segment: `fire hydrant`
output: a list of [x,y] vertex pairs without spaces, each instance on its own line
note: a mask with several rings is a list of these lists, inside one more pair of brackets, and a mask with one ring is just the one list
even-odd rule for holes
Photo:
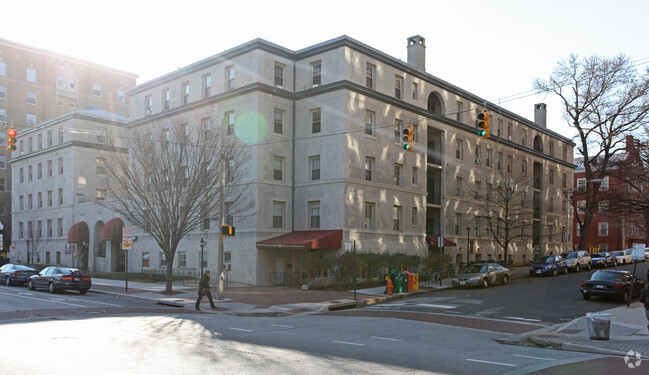
[[388,278],[387,282],[387,286],[386,287],[388,296],[393,294],[393,287],[394,287],[390,278],[389,280]]

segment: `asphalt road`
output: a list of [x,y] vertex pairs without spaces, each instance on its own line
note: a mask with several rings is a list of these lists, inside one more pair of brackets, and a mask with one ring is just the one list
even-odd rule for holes
[[[542,324],[553,324],[567,322],[584,315],[588,312],[595,312],[621,306],[622,301],[594,297],[588,301],[583,300],[580,291],[581,283],[588,278],[595,270],[576,273],[572,272],[567,275],[519,278],[511,280],[508,285],[496,285],[485,289],[475,288],[451,289],[416,297],[389,302],[363,308],[367,310],[382,310],[435,313],[497,319]],[[637,263],[636,275],[645,279],[649,262]],[[634,265],[625,265],[610,269],[633,270]]]

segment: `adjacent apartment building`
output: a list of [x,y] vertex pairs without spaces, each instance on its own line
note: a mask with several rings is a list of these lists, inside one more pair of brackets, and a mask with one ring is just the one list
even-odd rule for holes
[[[301,273],[299,260],[307,253],[338,254],[346,250],[344,242],[355,241],[356,251],[402,253],[424,256],[441,251],[451,256],[455,264],[494,258],[518,264],[527,263],[536,255],[561,252],[565,245],[566,221],[562,192],[572,180],[574,143],[546,127],[546,104],[534,106],[534,123],[426,72],[425,63],[425,39],[419,35],[407,39],[407,62],[400,60],[352,38],[343,36],[295,51],[258,38],[142,84],[127,93],[130,107],[128,127],[168,128],[174,124],[187,124],[203,131],[220,131],[236,137],[244,127],[249,155],[247,195],[255,204],[254,215],[225,212],[227,222],[236,227],[236,235],[223,240],[228,280],[254,285],[274,285]],[[525,209],[526,225],[512,240],[506,257],[485,226],[489,215],[480,203],[484,193],[499,190],[499,176],[512,176],[530,181],[515,203]],[[208,241],[204,248],[207,268],[216,269],[220,217],[212,212],[215,224],[192,232],[180,243],[173,268],[200,268],[200,238]],[[170,267],[154,241],[137,228],[133,228],[134,241],[129,256],[129,269]],[[106,261],[102,233],[109,216],[102,215],[83,219],[91,230],[88,237],[89,266]],[[491,115],[491,137],[478,136],[477,116],[485,107]],[[413,127],[413,151],[403,150],[403,129]],[[128,225],[126,218],[115,218]]]
[[[0,220],[4,227],[4,251],[26,245],[15,236],[12,220],[12,177],[9,162],[12,158],[42,151],[48,143],[45,132],[34,133],[31,140],[20,136],[24,131],[35,128],[41,123],[77,110],[104,110],[127,118],[129,112],[127,92],[135,86],[137,75],[53,52],[0,38],[0,209]],[[11,152],[6,150],[6,130],[13,126],[18,132],[20,139],[17,151]]]

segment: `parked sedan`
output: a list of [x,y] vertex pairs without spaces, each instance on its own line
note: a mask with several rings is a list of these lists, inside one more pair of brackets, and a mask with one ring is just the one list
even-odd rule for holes
[[612,253],[616,258],[617,264],[622,264],[633,263],[631,250],[623,250],[619,251],[613,251]]
[[46,267],[37,275],[31,276],[28,281],[28,288],[32,290],[40,288],[47,289],[50,293],[54,293],[59,290],[78,290],[81,294],[85,294],[91,287],[91,277],[86,275],[82,275],[80,271],[74,268],[56,267]]
[[485,288],[499,282],[504,285],[507,284],[511,276],[509,269],[506,268],[497,263],[477,263],[465,267],[456,277],[452,279],[452,284],[454,287],[467,286],[481,286]]
[[591,254],[592,263],[593,267],[603,268],[607,268],[609,266],[617,266],[617,259],[612,253],[606,252],[602,252],[596,253]]
[[30,276],[38,274],[38,270],[32,267],[24,265],[14,264],[9,263],[0,267],[0,280],[4,281],[5,285],[9,286],[15,284],[23,284],[27,282]]
[[567,265],[565,260],[562,256],[558,255],[553,255],[549,256],[545,256],[538,259],[533,263],[529,271],[529,275],[551,275],[556,276],[559,272],[563,273],[568,274],[568,270]]
[[638,278],[634,278],[633,274],[629,271],[623,270],[598,270],[592,274],[589,280],[584,281],[581,285],[581,292],[584,299],[588,300],[593,296],[614,297],[621,298],[625,303],[628,302],[630,288],[633,283],[633,297],[639,296],[644,288],[644,283],[642,279]]

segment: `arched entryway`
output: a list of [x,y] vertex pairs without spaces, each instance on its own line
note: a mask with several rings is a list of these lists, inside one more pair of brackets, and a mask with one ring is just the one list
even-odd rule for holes
[[110,259],[110,270],[116,272],[123,272],[125,269],[125,261],[124,254],[121,248],[122,238],[122,228],[124,224],[121,218],[114,218],[105,223],[101,233],[101,243]]
[[80,221],[71,226],[68,232],[68,241],[71,245],[74,253],[74,262],[76,267],[87,273],[88,271],[88,256],[89,234],[89,229],[87,223],[84,221]]

